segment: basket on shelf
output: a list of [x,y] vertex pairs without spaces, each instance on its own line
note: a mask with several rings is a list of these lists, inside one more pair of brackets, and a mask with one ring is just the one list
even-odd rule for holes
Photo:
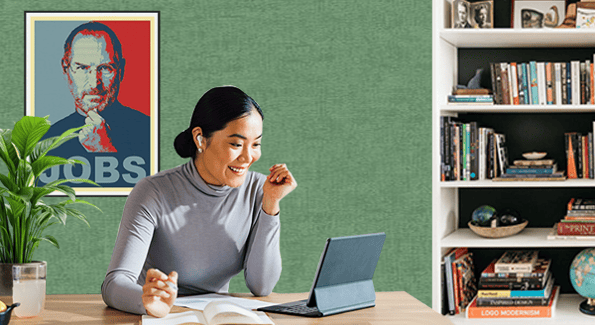
[[475,225],[470,221],[468,224],[469,228],[475,233],[480,236],[488,238],[501,238],[511,236],[516,234],[523,230],[528,224],[528,220],[526,220],[519,224],[507,226],[503,226],[491,228],[492,227],[483,227]]

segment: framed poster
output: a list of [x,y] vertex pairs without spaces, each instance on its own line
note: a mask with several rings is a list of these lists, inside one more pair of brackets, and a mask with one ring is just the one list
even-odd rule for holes
[[50,152],[49,155],[78,159],[86,164],[55,166],[41,175],[40,182],[47,183],[59,179],[72,179],[83,178],[95,181],[100,187],[81,182],[66,183],[76,190],[77,195],[109,196],[127,195],[139,180],[158,171],[158,108],[159,62],[158,54],[159,34],[159,12],[25,12],[25,19],[25,103],[26,115],[43,117],[48,116],[52,126],[44,138],[58,136],[68,129],[82,127],[77,138],[68,141]]

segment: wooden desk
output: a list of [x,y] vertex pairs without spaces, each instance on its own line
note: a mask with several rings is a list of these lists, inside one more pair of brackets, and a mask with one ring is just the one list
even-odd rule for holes
[[[452,324],[447,318],[437,313],[407,293],[403,292],[376,292],[376,307],[319,318],[309,318],[270,313],[268,315],[278,325],[311,325],[315,324],[346,325],[392,325],[397,324],[410,325],[429,325]],[[119,311],[106,306],[99,295],[47,295],[45,309],[38,317],[26,319],[19,319],[13,315],[10,325],[28,324],[86,324],[90,325],[109,324],[140,324],[141,316]],[[268,296],[256,298],[249,294],[233,294],[233,296],[256,299],[270,302],[283,303],[307,298],[308,293],[282,294],[274,293]],[[179,312],[187,310],[187,308],[175,306],[171,312]],[[12,303],[11,299],[2,296],[2,301]]]

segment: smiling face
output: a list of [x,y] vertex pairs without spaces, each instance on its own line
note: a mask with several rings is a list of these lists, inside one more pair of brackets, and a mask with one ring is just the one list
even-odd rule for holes
[[[259,113],[253,109],[250,114],[229,122],[224,129],[214,132],[211,137],[202,142],[202,146],[203,152],[198,154],[195,160],[195,164],[198,171],[203,180],[209,184],[216,185],[226,185],[232,187],[238,187],[242,185],[245,180],[249,167],[260,158],[263,121]],[[201,128],[195,128],[194,135],[196,144],[196,130]]]
[[114,52],[111,40],[107,34],[100,32],[95,35],[81,34],[77,34],[73,40],[71,52],[70,64],[63,69],[68,79],[69,89],[75,100],[75,107],[78,113],[84,116],[91,110],[95,110],[99,113],[106,107],[115,101],[118,93],[120,77],[113,60]]

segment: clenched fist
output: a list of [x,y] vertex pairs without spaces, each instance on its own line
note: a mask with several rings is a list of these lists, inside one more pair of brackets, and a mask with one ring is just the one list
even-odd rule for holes
[[88,152],[117,152],[117,149],[113,145],[111,140],[108,135],[107,131],[109,127],[104,119],[94,110],[90,110],[85,121],[86,126],[79,131],[78,139],[81,144],[86,150]]

